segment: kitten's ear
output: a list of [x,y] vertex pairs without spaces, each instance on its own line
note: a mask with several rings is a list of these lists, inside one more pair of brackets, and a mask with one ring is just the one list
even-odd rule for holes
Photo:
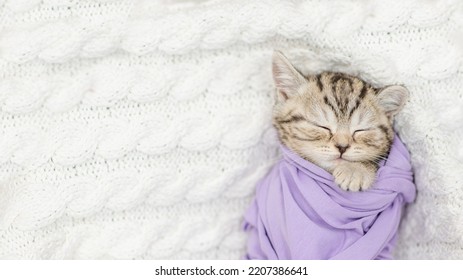
[[284,101],[296,94],[300,86],[307,82],[307,81],[292,65],[284,55],[279,51],[274,51],[273,56],[272,69],[274,82],[278,90],[278,97],[279,101]]
[[395,85],[393,86],[389,86],[381,89],[377,95],[379,106],[385,111],[386,115],[390,118],[394,116],[399,112],[400,112],[403,107],[408,99],[409,93],[406,88],[402,86]]

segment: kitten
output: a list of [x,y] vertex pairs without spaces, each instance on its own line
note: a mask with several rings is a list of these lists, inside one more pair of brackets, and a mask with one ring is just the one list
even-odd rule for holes
[[288,60],[281,52],[275,52],[273,56],[273,76],[277,90],[277,100],[273,112],[273,123],[278,132],[279,138],[283,144],[303,158],[319,166],[332,174],[336,182],[342,189],[352,191],[366,190],[373,184],[380,160],[387,157],[394,136],[392,124],[393,118],[403,107],[408,97],[408,90],[401,86],[390,86],[380,89],[375,88],[359,78],[345,74],[326,72],[317,75],[304,77]]

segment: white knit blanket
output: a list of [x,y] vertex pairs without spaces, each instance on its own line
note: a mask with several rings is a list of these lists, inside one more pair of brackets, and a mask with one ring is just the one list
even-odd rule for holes
[[187,1],[123,1],[5,0],[0,8],[0,258],[73,259],[123,258],[162,259],[240,258],[244,252],[246,237],[241,231],[242,216],[253,194],[255,185],[279,156],[276,138],[270,120],[274,92],[270,69],[272,50],[281,49],[303,72],[342,71],[358,75],[376,85],[403,84],[411,91],[411,99],[398,118],[396,128],[411,152],[418,190],[417,202],[410,206],[402,222],[396,253],[397,258],[463,258],[463,109],[463,4],[457,0],[429,1],[249,1],[245,0]]

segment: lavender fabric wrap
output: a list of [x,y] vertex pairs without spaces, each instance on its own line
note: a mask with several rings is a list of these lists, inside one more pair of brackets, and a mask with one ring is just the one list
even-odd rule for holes
[[275,165],[269,173],[258,183],[255,198],[245,215],[244,230],[249,233],[247,253],[245,257],[249,259],[391,259],[403,207],[414,200],[416,193],[409,153],[399,138],[395,136],[388,158],[380,163],[375,183],[369,190],[361,192],[348,192],[341,189],[334,183],[334,178],[328,172],[298,156],[287,148],[282,146],[283,159]]

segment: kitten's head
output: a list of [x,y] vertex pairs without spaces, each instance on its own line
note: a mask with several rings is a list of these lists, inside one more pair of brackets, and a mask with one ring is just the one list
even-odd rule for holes
[[282,53],[275,52],[273,58],[273,75],[277,90],[277,102],[274,108],[273,121],[282,143],[302,157],[331,172],[336,165],[344,161],[377,163],[387,156],[393,139],[393,130],[392,126],[393,118],[403,107],[408,97],[408,90],[401,86],[393,86],[377,89],[356,77],[339,73],[326,72],[316,76],[304,76],[294,68]]

